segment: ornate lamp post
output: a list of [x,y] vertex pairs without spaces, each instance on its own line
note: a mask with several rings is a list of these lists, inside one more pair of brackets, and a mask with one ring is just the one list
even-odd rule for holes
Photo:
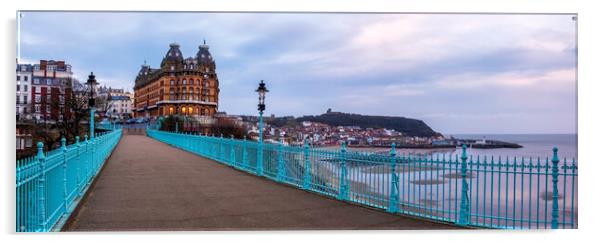
[[90,123],[89,121],[90,127],[90,138],[94,138],[94,124],[95,104],[95,95],[96,97],[95,90],[96,86],[98,83],[96,81],[95,76],[92,71],[87,81],[86,85],[88,86],[89,90],[89,95],[88,106],[90,110]]
[[262,79],[256,91],[258,93],[259,97],[258,109],[259,111],[259,139],[258,137],[259,146],[257,158],[257,174],[261,176],[263,173],[263,125],[262,118],[263,112],[265,109],[265,94],[270,91],[266,88],[264,81]]

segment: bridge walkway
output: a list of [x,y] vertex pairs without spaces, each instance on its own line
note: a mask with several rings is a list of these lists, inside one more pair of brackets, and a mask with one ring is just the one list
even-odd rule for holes
[[455,228],[454,226],[396,215],[373,209],[346,203],[277,183],[270,180],[245,173],[216,162],[170,146],[145,136],[124,134],[121,140],[80,206],[63,230],[68,231],[147,231],[182,230],[188,231],[201,230],[300,230],[323,229],[438,229]]

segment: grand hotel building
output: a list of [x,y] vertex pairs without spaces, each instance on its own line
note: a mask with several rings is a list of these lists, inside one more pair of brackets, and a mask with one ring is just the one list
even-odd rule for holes
[[136,77],[134,89],[135,93],[134,104],[134,112],[136,117],[160,116],[177,114],[200,118],[212,116],[217,112],[218,106],[219,84],[214,60],[209,51],[209,46],[204,43],[200,45],[196,57],[183,58],[178,44],[172,43],[159,68],[152,68],[148,65],[144,64]]

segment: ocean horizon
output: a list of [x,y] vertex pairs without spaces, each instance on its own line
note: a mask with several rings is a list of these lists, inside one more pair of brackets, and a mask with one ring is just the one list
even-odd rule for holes
[[553,154],[553,148],[558,147],[558,156],[562,159],[572,160],[573,158],[577,161],[578,149],[578,134],[565,133],[561,134],[452,134],[448,135],[456,138],[469,139],[479,139],[496,140],[515,143],[522,145],[522,148],[508,148],[486,149],[476,149],[470,148],[468,152],[473,155],[486,156],[500,156],[504,157],[509,156],[541,158],[551,158]]
[[[535,160],[539,158],[545,161],[546,158],[551,159],[553,155],[553,147],[559,148],[558,155],[561,160],[567,159],[567,163],[572,163],[573,158],[577,163],[578,147],[577,142],[578,134],[452,134],[447,136],[452,136],[463,139],[482,139],[483,137],[488,140],[496,140],[520,144],[523,148],[491,148],[487,149],[479,148],[468,148],[467,151],[468,156],[478,157],[483,158],[487,156],[488,160],[493,156],[497,162],[498,158],[523,159],[526,161],[531,158]],[[408,154],[434,156],[443,156],[447,157],[452,156],[461,155],[461,148],[430,148],[426,149],[416,148],[397,148],[396,150],[399,155]],[[391,149],[380,147],[359,147],[361,148],[348,147],[348,149],[356,151],[388,152]],[[340,146],[329,146],[329,148],[337,148]]]

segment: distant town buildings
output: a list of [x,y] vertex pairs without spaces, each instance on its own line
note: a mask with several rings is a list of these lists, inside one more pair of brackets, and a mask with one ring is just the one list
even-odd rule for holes
[[117,119],[128,119],[133,117],[134,99],[134,94],[123,89],[116,89],[109,87],[103,86],[98,88],[98,95],[107,101],[106,110],[106,115],[112,118]]
[[217,112],[218,106],[219,84],[216,72],[215,62],[209,50],[209,46],[204,43],[200,47],[195,57],[184,58],[177,43],[172,43],[161,63],[160,68],[152,68],[145,63],[139,71],[135,81],[134,91],[135,95],[134,102],[134,113],[136,117],[153,117],[178,114],[202,120],[203,117],[212,116]]

